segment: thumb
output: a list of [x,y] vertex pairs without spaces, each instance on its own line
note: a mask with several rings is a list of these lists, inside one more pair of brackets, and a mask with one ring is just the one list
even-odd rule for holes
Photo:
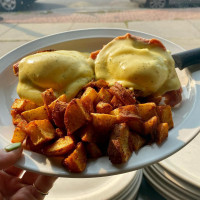
[[8,152],[2,149],[0,149],[0,170],[3,169],[5,169],[11,166],[12,166],[18,161],[22,154],[22,148],[20,144],[19,147],[16,149]]

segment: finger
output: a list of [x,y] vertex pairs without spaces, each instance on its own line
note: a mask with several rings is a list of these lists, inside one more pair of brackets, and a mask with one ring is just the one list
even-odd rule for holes
[[39,175],[35,173],[26,171],[22,177],[21,180],[22,183],[26,184],[31,185],[35,182]]
[[34,190],[33,186],[29,186],[31,185],[27,186],[26,186],[17,191],[12,197],[12,199],[28,200],[43,200],[43,197],[41,196],[35,196],[34,191],[35,193],[35,188]]
[[10,167],[5,170],[4,170],[7,174],[18,177],[22,174],[23,170],[14,166],[12,166]]
[[57,177],[51,176],[47,176],[42,175],[38,176],[38,177],[34,184],[36,189],[39,191],[41,191],[43,193],[48,193],[48,191],[52,188],[55,181],[56,181]]
[[0,170],[2,169],[6,169],[11,166],[15,164],[18,161],[22,154],[22,147],[21,147],[17,149],[9,152],[7,152],[1,149],[0,152]]

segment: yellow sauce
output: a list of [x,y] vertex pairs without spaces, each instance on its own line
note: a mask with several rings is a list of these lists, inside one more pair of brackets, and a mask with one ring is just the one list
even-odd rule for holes
[[53,88],[56,96],[58,96],[64,93],[66,94],[69,100],[74,97],[79,91],[82,87],[94,78],[94,64],[93,60],[88,55],[75,51],[57,50],[59,51],[45,52],[37,53],[26,57],[21,60],[19,64],[19,82],[17,88],[17,92],[20,98],[24,98],[32,100],[39,105],[42,105],[42,101],[41,92],[48,88]]
[[180,88],[180,83],[175,70],[175,66],[174,61],[170,53],[163,48],[163,46],[155,45],[139,40],[127,37],[122,39],[115,39],[103,47],[97,56],[95,62],[95,73],[96,79],[103,79],[107,81],[112,86],[116,81],[120,83],[125,87],[132,89],[137,89],[143,91],[143,96],[152,95],[161,95],[168,91],[175,90]]

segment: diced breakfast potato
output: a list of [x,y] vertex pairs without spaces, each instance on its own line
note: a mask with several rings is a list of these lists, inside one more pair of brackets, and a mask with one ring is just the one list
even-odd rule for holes
[[38,107],[34,109],[22,112],[21,114],[24,119],[28,122],[30,122],[34,120],[39,120],[48,119],[48,116],[45,106],[41,106],[39,107]]
[[65,126],[67,130],[67,134],[70,135],[77,130],[82,127],[85,123],[91,119],[90,115],[86,112],[82,104],[80,99],[73,99],[68,105],[65,112],[64,119]]
[[158,120],[157,116],[155,116],[149,119],[149,120],[144,123],[144,135],[151,135],[149,136],[154,137],[157,129],[158,124]]
[[92,123],[96,131],[102,131],[106,132],[110,130],[111,130],[111,129],[118,121],[117,122],[117,117],[114,115],[107,114],[95,113],[91,113],[92,119]]
[[146,141],[147,140],[140,135],[136,133],[132,132],[130,135],[129,142],[129,147],[131,150],[132,151],[137,151],[142,147],[145,145]]
[[135,104],[136,100],[135,101],[134,93],[133,93],[129,90],[125,88],[120,84],[117,82],[112,86],[111,86],[109,91],[110,91],[111,94],[116,96],[124,105],[128,105]]
[[138,104],[138,108],[139,116],[141,116],[141,117],[144,121],[148,120],[154,116],[158,115],[157,114],[156,109],[156,104],[151,102],[150,103]]
[[35,120],[28,123],[26,127],[26,131],[31,140],[33,144],[33,145],[37,146],[50,141],[54,139],[56,135],[55,132],[55,130],[53,126],[50,122],[50,121],[45,119],[43,120]]
[[112,105],[108,103],[106,103],[102,101],[100,101],[96,106],[96,112],[99,113],[109,114],[113,109]]
[[157,128],[156,141],[156,143],[160,145],[161,144],[167,139],[168,135],[168,130],[169,128],[168,123],[160,123]]
[[56,98],[56,96],[55,96],[52,88],[50,88],[48,89],[43,92],[42,91],[42,96],[44,105],[46,105],[46,106],[52,103]]
[[120,123],[122,124],[116,124],[113,130],[111,135],[109,144],[108,149],[108,154],[110,161],[114,164],[119,164],[127,162],[130,157],[132,153],[131,148],[130,150],[129,144],[130,132],[128,126],[124,123]]
[[12,105],[12,109],[15,109],[18,113],[22,113],[21,112],[33,109],[37,107],[37,105],[33,102],[29,100],[25,99],[16,99]]
[[107,89],[103,87],[102,87],[98,93],[96,100],[96,104],[101,101],[105,102],[106,103],[110,103],[110,102],[112,98],[112,94],[107,90],[109,89]]
[[75,144],[73,138],[70,136],[67,136],[60,138],[54,142],[55,143],[49,145],[44,148],[43,153],[49,156],[59,156],[64,155],[75,148]]
[[80,141],[77,145],[76,149],[66,158],[64,159],[63,164],[70,172],[79,173],[84,171],[86,167],[87,161],[87,156],[85,148],[83,143],[81,142]]
[[92,125],[93,124],[87,124],[87,125],[83,127],[80,131],[80,136],[82,141],[92,143],[90,142],[94,142],[94,144],[97,140],[97,139],[94,128]]
[[21,114],[20,114],[15,110],[11,110],[12,121],[14,125],[16,125],[20,123],[20,122],[24,120],[24,119]]
[[126,105],[128,106],[123,106],[115,109],[110,112],[110,114],[116,115],[119,122],[127,122],[131,120],[137,119],[141,119],[140,115],[139,117],[138,109],[136,105]]
[[161,106],[157,106],[157,113],[159,117],[161,123],[168,123],[169,129],[173,128],[174,126],[173,120],[172,118],[172,114],[171,107],[168,105],[165,105]]
[[67,106],[67,104],[68,103],[64,102],[57,100],[54,107],[53,108],[51,115],[52,115],[52,118],[56,126],[61,129],[65,129],[64,118],[65,111]]
[[113,107],[113,108],[117,108],[123,106],[124,105],[123,102],[119,101],[121,100],[119,99],[114,95],[111,100],[111,102],[110,102]]
[[81,101],[85,109],[88,113],[94,112],[94,102],[97,97],[97,92],[95,91],[96,90],[90,87],[87,87],[85,91],[81,97]]
[[27,135],[25,131],[19,127],[16,127],[14,131],[14,132],[11,142],[14,143],[21,142],[22,143],[25,139]]

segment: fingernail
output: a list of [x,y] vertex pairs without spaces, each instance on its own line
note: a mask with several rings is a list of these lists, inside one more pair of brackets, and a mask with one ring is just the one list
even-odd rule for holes
[[5,151],[9,152],[19,148],[21,146],[21,142],[17,143],[13,143],[9,145],[4,148],[5,150]]

